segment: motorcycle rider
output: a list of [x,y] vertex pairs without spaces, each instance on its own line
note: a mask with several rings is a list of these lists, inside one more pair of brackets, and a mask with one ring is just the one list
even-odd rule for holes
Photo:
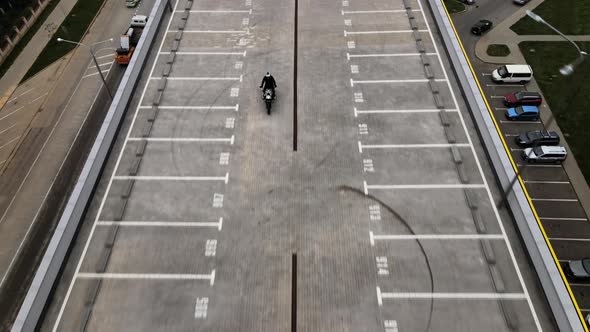
[[275,97],[275,89],[277,86],[276,82],[274,78],[270,73],[271,72],[267,72],[265,76],[263,78],[260,87],[263,91],[269,87],[272,91],[273,100]]

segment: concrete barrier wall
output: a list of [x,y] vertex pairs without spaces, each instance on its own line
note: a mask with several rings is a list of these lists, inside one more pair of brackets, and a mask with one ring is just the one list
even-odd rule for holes
[[61,267],[65,260],[67,252],[72,242],[74,234],[83,218],[86,208],[90,201],[92,192],[98,182],[101,171],[107,159],[111,146],[115,141],[119,127],[133,94],[134,89],[142,71],[166,8],[167,0],[156,0],[149,17],[148,22],[139,41],[134,55],[126,70],[102,125],[80,175],[40,264],[13,326],[11,330],[15,332],[26,331],[34,331],[45,306],[52,288],[57,279]]
[[[577,311],[548,245],[547,241],[540,228],[536,217],[527,198],[520,180],[514,186],[512,191],[508,193],[507,200],[510,207],[527,250],[532,261],[560,331],[585,331],[580,316]],[[486,149],[500,183],[505,190],[509,187],[516,174],[481,92],[478,83],[475,79],[452,24],[441,0],[428,0],[429,4],[442,37],[446,49],[449,54],[453,67],[472,113]]]

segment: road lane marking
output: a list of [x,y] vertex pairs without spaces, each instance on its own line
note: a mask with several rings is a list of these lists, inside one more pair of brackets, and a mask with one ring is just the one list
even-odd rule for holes
[[[379,109],[371,110],[359,110],[354,106],[354,113],[356,118],[358,114],[392,114],[399,113],[397,114],[410,113],[440,113],[441,109],[398,109],[397,110],[393,109],[385,109],[377,110]],[[458,112],[458,109],[442,109],[447,112]]]
[[[350,31],[344,30],[344,36],[346,37],[350,35],[360,35],[381,34],[395,34],[408,33],[412,33],[417,30],[393,30],[373,31]],[[418,30],[416,31],[423,32],[427,32],[427,30]]]
[[[115,54],[113,53],[111,54],[104,55],[102,56],[96,57],[96,59],[101,59],[109,57],[114,57]],[[93,67],[91,66],[87,67],[89,68]]]
[[[179,106],[174,106],[170,105],[162,106],[157,106],[158,109],[163,110],[219,110],[233,110],[237,112],[239,109],[239,103],[234,106]],[[146,106],[140,106],[139,109],[150,109],[154,108],[154,106],[150,105]]]
[[[240,55],[244,57],[247,55],[246,51],[242,51],[244,52],[173,52],[177,55]],[[159,52],[160,55],[168,55],[172,53],[167,51],[165,52]]]
[[467,300],[526,300],[529,296],[524,293],[450,293],[446,293],[438,292],[440,293],[417,292],[381,292],[381,299],[426,299]]
[[12,102],[30,92],[34,90],[35,90],[35,88],[31,88],[29,89],[15,97],[7,101],[7,103],[8,103]]
[[2,134],[7,131],[14,127],[18,124],[20,123],[18,122],[15,123],[1,131],[0,130],[0,134]]
[[0,146],[0,150],[1,149],[9,145],[20,138],[20,135],[14,138],[9,140],[9,141],[4,144]]
[[0,118],[0,121],[18,112],[23,109],[26,105],[24,106],[22,106],[11,112],[7,114]]
[[440,148],[463,147],[470,147],[470,144],[466,143],[456,143],[452,144],[448,143],[436,144],[399,144],[377,145],[365,145],[359,142],[360,148],[369,149],[389,149],[410,148],[414,148],[418,149],[423,148]]
[[[111,65],[115,62],[114,61],[110,61],[112,62],[99,63],[98,67],[102,67],[104,66]],[[86,68],[89,69],[95,69],[96,67],[96,65],[92,64],[94,65],[90,65]]]
[[224,176],[126,176],[122,175],[114,176],[112,180],[124,180],[147,181],[222,181],[227,184],[229,181],[229,172]]
[[136,141],[159,142],[184,142],[188,143],[193,142],[211,142],[216,143],[221,142],[225,142],[229,143],[233,145],[235,138],[234,134],[229,138],[179,138],[157,137],[146,138],[140,137],[129,137],[128,141]]
[[221,231],[223,223],[223,218],[219,218],[219,222],[190,222],[168,221],[97,221],[97,226],[111,226],[115,225],[125,227],[190,227],[214,227]]
[[[94,76],[99,74],[98,70],[97,72],[83,76],[82,75],[82,79],[83,79]],[[103,70],[102,73],[105,74],[109,72],[111,70],[109,69],[105,70]]]
[[[350,81],[352,87],[354,87],[354,84],[376,84],[397,83],[426,83],[430,81],[429,79],[414,79],[392,80],[355,80],[351,78]],[[446,79],[435,79],[432,81],[441,82],[446,82]]]
[[[113,172],[109,180],[104,194],[102,198],[89,235],[87,239],[75,270],[74,276],[70,282],[69,286],[53,326],[52,332],[57,332],[60,322],[73,289],[76,280],[89,247],[96,227],[96,223],[105,205],[108,194],[112,186],[114,175],[119,166],[123,156],[127,142],[139,113],[139,107],[137,107],[132,119],[131,123],[115,164]],[[148,77],[152,77],[159,57],[159,52],[161,51],[166,38],[162,38]],[[141,105],[145,96],[149,84],[145,84],[142,92],[140,98],[138,105]],[[169,30],[172,22],[172,15],[169,16],[165,32]],[[176,0],[175,2],[173,11],[176,10],[180,1]]]
[[557,202],[578,202],[578,199],[563,199],[545,198],[531,198],[532,201],[540,201]]
[[102,273],[80,272],[77,274],[76,278],[85,279],[108,279],[131,280],[209,280],[211,285],[215,284],[214,283],[215,275],[215,269],[209,274],[171,274],[163,273],[165,274],[133,273]]

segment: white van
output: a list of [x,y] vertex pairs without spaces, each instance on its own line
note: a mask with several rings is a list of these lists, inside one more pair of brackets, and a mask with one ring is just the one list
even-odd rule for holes
[[529,65],[506,65],[498,68],[492,72],[492,81],[500,83],[519,83],[523,84],[528,82],[532,79],[533,75],[533,71]]
[[523,150],[522,155],[523,159],[531,163],[540,162],[549,162],[560,163],[564,161],[567,156],[567,152],[565,148],[561,146],[537,146],[539,147],[527,148]]
[[144,15],[136,15],[132,17],[130,27],[140,27],[142,28],[146,26],[148,18]]

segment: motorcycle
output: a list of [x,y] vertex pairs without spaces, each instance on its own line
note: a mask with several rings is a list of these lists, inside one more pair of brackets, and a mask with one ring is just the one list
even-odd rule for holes
[[269,88],[265,88],[263,92],[263,99],[265,102],[268,116],[271,112],[271,107],[273,100],[274,102],[275,97],[273,93],[273,90]]

